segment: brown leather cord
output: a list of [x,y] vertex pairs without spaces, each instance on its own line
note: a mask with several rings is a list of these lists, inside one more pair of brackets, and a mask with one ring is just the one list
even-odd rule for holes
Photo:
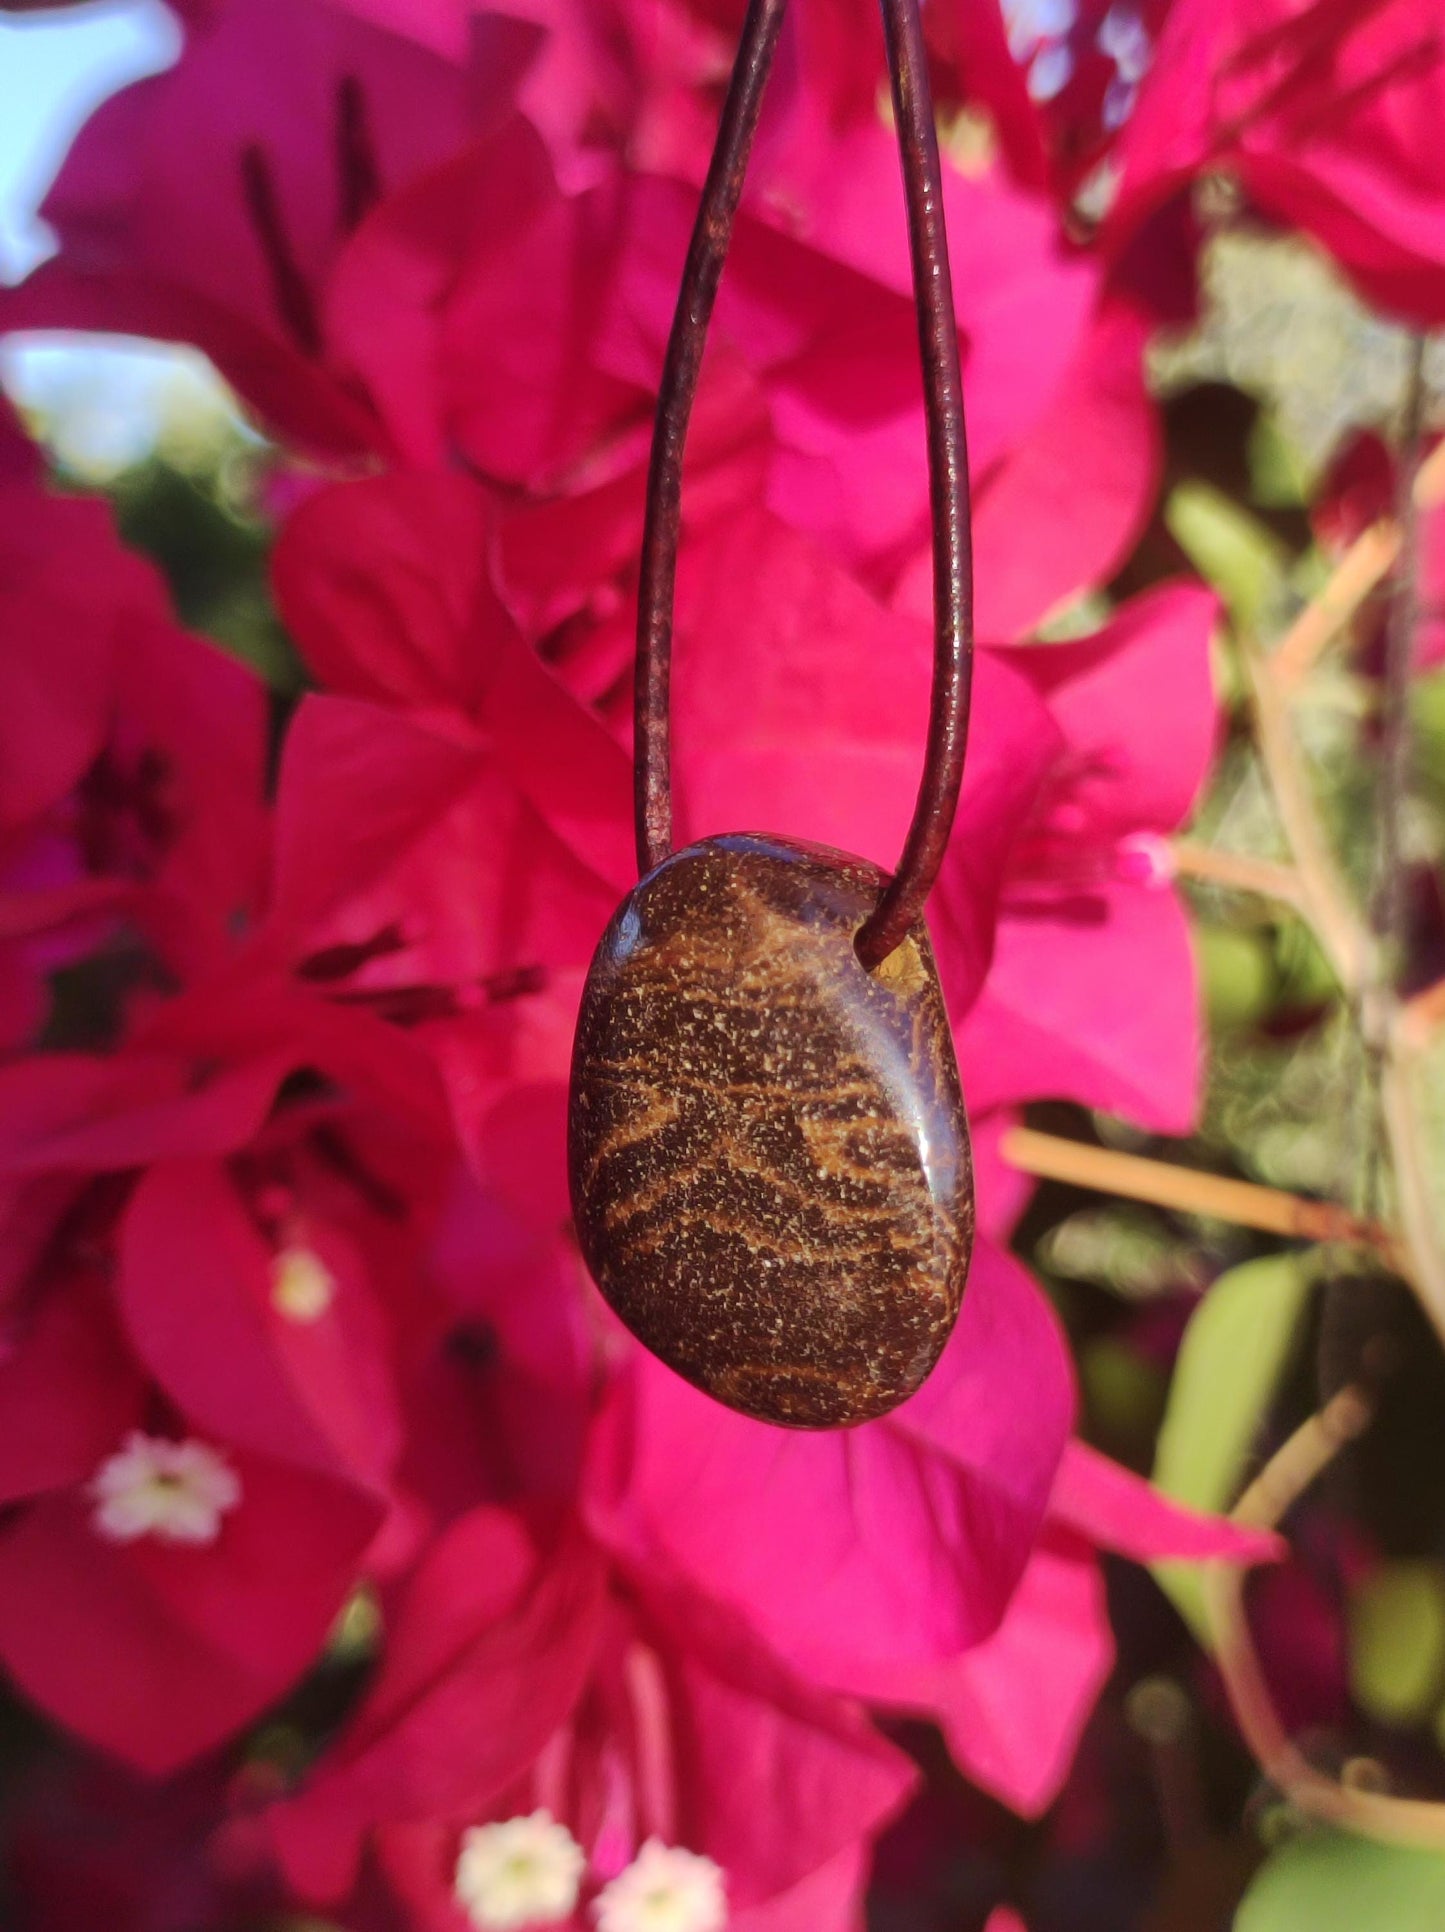
[[932,521],[935,643],[932,693],[923,775],[899,867],[856,941],[859,958],[870,971],[893,951],[921,916],[950,837],[963,775],[972,683],[973,609],[970,503],[960,361],[943,207],[941,172],[918,0],[881,0],[907,205],[924,381]]
[[[899,866],[856,938],[858,957],[870,971],[894,950],[919,919],[948,843],[962,779],[972,670],[972,573],[968,477],[959,353],[943,212],[941,173],[917,0],[881,0],[907,207],[924,382],[933,541],[935,634],[933,687],[922,780]],[[639,867],[645,874],[672,852],[669,708],[674,592],[680,527],[682,456],[709,323],[786,0],[751,0],[680,288],[660,389],[647,489],[638,620],[635,713],[635,806]]]
[[679,539],[683,450],[710,320],[786,0],[751,0],[685,265],[661,379],[647,486],[642,549],[636,662],[634,795],[639,869],[645,875],[671,853],[670,669],[676,565]]

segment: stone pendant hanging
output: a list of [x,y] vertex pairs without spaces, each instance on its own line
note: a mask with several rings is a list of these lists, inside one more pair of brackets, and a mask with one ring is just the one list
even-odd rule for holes
[[952,828],[966,742],[972,642],[968,490],[960,376],[936,142],[916,0],[882,0],[909,219],[927,408],[935,589],[934,688],[919,800],[895,876],[845,854],[751,831],[672,850],[668,692],[683,445],[710,315],[785,0],[752,0],[686,267],[665,363],[649,479],[639,609],[636,722],[639,881],[604,932],[586,982],[574,1052],[569,1113],[570,1198],[583,1254],[602,1293],[630,1330],[676,1372],[727,1405],[767,1422],[807,1428],[850,1426],[884,1414],[917,1390],[938,1359],[958,1314],[973,1236],[969,1138],[946,1010],[922,913]]

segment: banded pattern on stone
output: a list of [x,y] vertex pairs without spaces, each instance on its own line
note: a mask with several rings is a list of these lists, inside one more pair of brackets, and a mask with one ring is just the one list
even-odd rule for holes
[[857,961],[852,938],[875,903],[883,876],[863,860],[754,834],[709,839],[671,856],[630,894],[605,932],[587,978],[574,1054],[568,1130],[572,1205],[584,1256],[602,1292],[625,1323],[661,1360],[724,1403],[765,1420],[805,1427],[845,1426],[884,1413],[914,1391],[933,1367],[956,1319],[972,1243],[973,1211],[969,1146],[951,1037],[927,935],[920,929],[870,976]]

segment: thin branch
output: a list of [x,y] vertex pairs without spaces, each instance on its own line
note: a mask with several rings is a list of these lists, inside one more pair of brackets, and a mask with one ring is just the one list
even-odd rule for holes
[[1283,1237],[1367,1247],[1395,1267],[1403,1260],[1389,1232],[1377,1223],[1364,1221],[1340,1205],[1055,1136],[1017,1126],[1006,1133],[1001,1144],[1002,1157],[1020,1171],[1180,1212],[1209,1217]]
[[1400,1270],[1414,1289],[1442,1344],[1445,1348],[1445,1239],[1440,1226],[1441,1179],[1437,1160],[1432,1156],[1425,1120],[1426,1092],[1418,1052],[1406,1044],[1404,1027],[1397,1023],[1389,1035],[1380,1082],[1381,1117],[1393,1167],[1407,1265]]
[[[1329,574],[1329,579],[1292,622],[1271,658],[1279,687],[1288,698],[1300,686],[1325,649],[1384,578],[1401,552],[1401,523],[1398,518],[1383,518],[1359,534]],[[1417,510],[1431,510],[1445,499],[1445,442],[1440,442],[1415,472],[1409,499]]]
[[[1274,652],[1271,660],[1281,692],[1290,697],[1325,649],[1387,575],[1401,550],[1400,521],[1386,518],[1368,527],[1349,547],[1320,591],[1309,601]],[[1409,497],[1417,511],[1428,511],[1445,499],[1445,445],[1443,441],[1419,466],[1413,478]]]
[[1169,846],[1169,863],[1175,876],[1190,878],[1226,889],[1268,898],[1302,912],[1304,903],[1304,890],[1298,874],[1293,867],[1186,841],[1174,841]]
[[1321,590],[1304,607],[1272,656],[1277,682],[1287,695],[1298,687],[1328,645],[1385,578],[1399,551],[1399,532],[1391,521],[1385,519],[1368,527],[1352,543]]
[[1407,913],[1400,821],[1407,787],[1410,750],[1409,687],[1419,607],[1418,591],[1422,479],[1428,492],[1445,485],[1440,449],[1424,463],[1420,456],[1424,403],[1423,338],[1415,338],[1402,434],[1401,567],[1391,607],[1382,706],[1383,739],[1380,790],[1379,881],[1372,909],[1378,939],[1376,996],[1363,1015],[1366,1045],[1376,1076],[1381,1125],[1395,1175],[1401,1223],[1411,1257],[1410,1276],[1424,1308],[1445,1346],[1445,1234],[1440,1221],[1440,1187],[1428,1134],[1426,1080],[1420,1057],[1430,1037],[1419,1038],[1410,1025],[1419,1009],[1401,1013],[1394,996]]
[[1344,991],[1355,998],[1375,979],[1376,943],[1356,910],[1325,833],[1288,716],[1286,699],[1274,676],[1272,660],[1247,645],[1243,652],[1253,691],[1258,747],[1293,856],[1302,894],[1302,908],[1327,954]]
[[[1393,587],[1387,631],[1381,707],[1381,765],[1378,802],[1378,881],[1371,908],[1373,929],[1378,942],[1376,969],[1389,977],[1391,988],[1397,982],[1407,913],[1401,823],[1408,783],[1411,746],[1409,704],[1410,680],[1419,609],[1420,512],[1414,496],[1421,465],[1421,441],[1425,400],[1424,337],[1418,334],[1413,339],[1403,424],[1399,507],[1400,565]],[[1383,1039],[1370,1044],[1383,1053]]]
[[[1380,969],[1384,950],[1357,912],[1331,850],[1296,743],[1285,696],[1273,673],[1274,660],[1246,647],[1245,654],[1253,685],[1259,749],[1301,881],[1304,913],[1326,951],[1346,993],[1356,1002],[1365,1040],[1385,1043],[1380,1088],[1382,1122],[1398,1189],[1401,1226],[1394,1265],[1414,1289],[1439,1338],[1445,1346],[1445,1236],[1439,1224],[1439,1181],[1431,1158],[1424,1114],[1424,1084],[1417,1065],[1422,1039],[1412,1011],[1403,1022]],[[1445,445],[1444,441],[1419,465],[1409,491],[1411,503],[1422,509],[1445,499]]]
[[[1336,1827],[1394,1844],[1445,1849],[1445,1805],[1367,1792],[1323,1776],[1291,1743],[1274,1703],[1243,1609],[1244,1569],[1217,1562],[1201,1568],[1201,1585],[1212,1650],[1242,1736],[1261,1769],[1300,1812]],[[1365,1429],[1371,1416],[1368,1401],[1359,1389],[1345,1388],[1299,1428],[1274,1455],[1234,1508],[1234,1519],[1255,1528],[1275,1528],[1342,1447]]]

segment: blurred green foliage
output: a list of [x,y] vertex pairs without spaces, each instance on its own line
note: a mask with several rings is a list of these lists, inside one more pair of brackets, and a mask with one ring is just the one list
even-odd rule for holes
[[[1179,1349],[1158,1440],[1153,1475],[1158,1487],[1173,1498],[1205,1512],[1227,1509],[1241,1489],[1260,1427],[1281,1382],[1312,1283],[1310,1263],[1293,1252],[1258,1257],[1218,1277],[1191,1317]],[[1173,1564],[1156,1566],[1155,1575],[1197,1634],[1204,1637],[1204,1622],[1196,1567]]]
[[1362,1713],[1385,1724],[1412,1725],[1426,1721],[1438,1707],[1445,1684],[1445,1568],[1431,1561],[1387,1562],[1360,1580],[1351,1592],[1348,1605],[1352,1694]]
[[1445,1923],[1445,1855],[1388,1846],[1352,1837],[1307,1834],[1275,1853],[1252,1883],[1235,1920],[1235,1932],[1438,1932]]

